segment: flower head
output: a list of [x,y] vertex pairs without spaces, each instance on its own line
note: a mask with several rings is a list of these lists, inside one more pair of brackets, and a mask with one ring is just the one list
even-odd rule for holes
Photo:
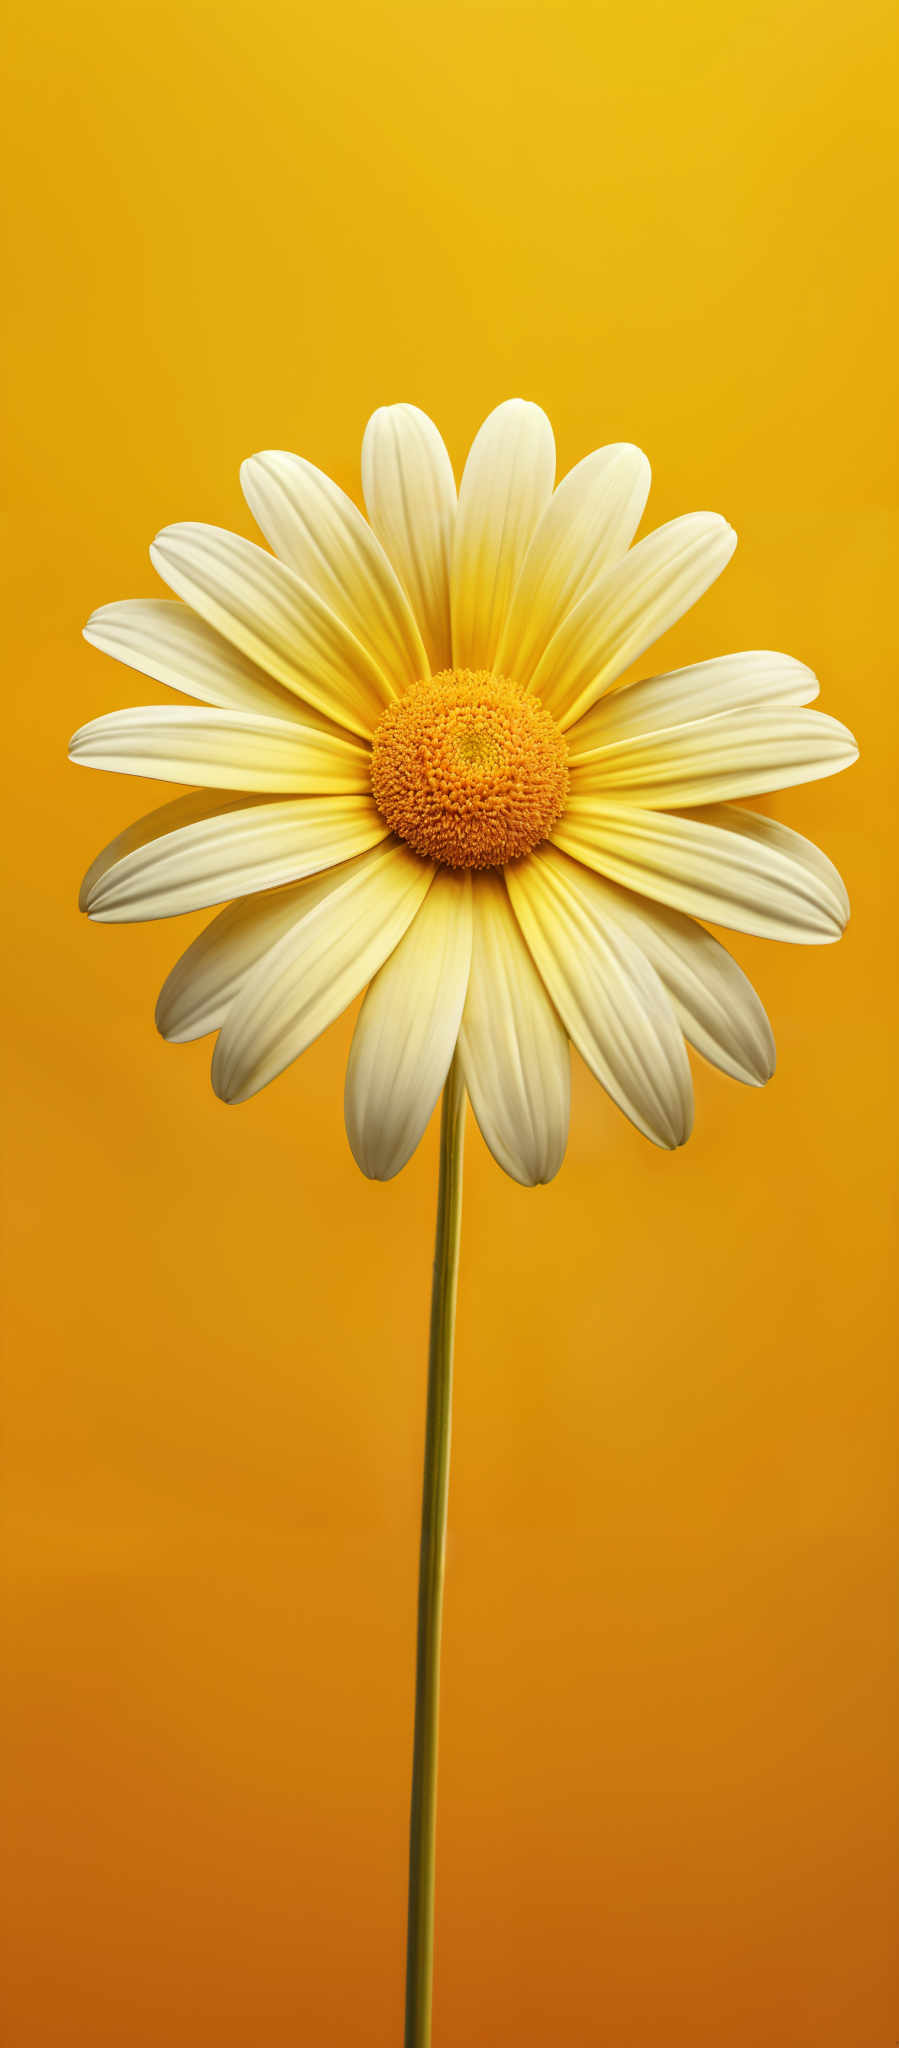
[[717,514],[687,514],[632,545],[648,496],[649,464],[636,447],[615,444],[587,456],[555,487],[551,425],[537,406],[515,399],[496,408],[474,439],[457,497],[450,460],[434,424],[411,404],[381,408],[367,424],[361,461],[368,520],[330,479],[297,455],[266,452],[243,465],[244,494],[272,552],[218,528],[191,523],[163,530],[150,555],[175,598],[108,604],[90,618],[88,640],[195,702],[122,711],[82,727],[70,745],[75,761],[194,786],[120,835],[90,867],[80,897],[91,918],[114,923],[227,904],[175,965],[160,994],[156,1019],[165,1038],[182,1041],[216,1030],[212,1083],[226,1102],[243,1102],[281,1072],[367,984],[347,1064],[346,1123],[355,1158],[369,1176],[389,1179],[408,1160],[427,1124],[457,1046],[474,1112],[495,1159],[525,1185],[550,1180],[564,1157],[569,1113],[569,1040],[639,1130],[664,1148],[683,1144],[692,1126],[692,1089],[684,1039],[729,1075],[758,1086],[773,1072],[773,1040],[764,1010],[741,970],[699,920],[806,944],[836,939],[849,916],[844,885],[824,855],[793,831],[734,802],[845,768],[857,752],[845,727],[807,707],[819,688],[808,668],[780,653],[742,652],[621,686],[623,672],[700,597],[730,559],[737,537]]

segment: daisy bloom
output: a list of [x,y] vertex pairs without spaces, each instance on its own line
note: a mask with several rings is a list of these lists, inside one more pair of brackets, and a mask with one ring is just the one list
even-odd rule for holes
[[427,415],[408,403],[378,409],[363,435],[362,480],[367,520],[338,485],[299,455],[268,451],[243,464],[242,488],[268,548],[208,524],[172,525],[158,534],[150,558],[174,597],[113,603],[92,614],[85,635],[92,644],[193,702],[119,711],[81,727],[70,744],[74,761],[190,787],[122,833],[94,862],[82,884],[82,908],[103,923],[156,918],[225,904],[173,967],[158,998],[159,1031],[176,1042],[216,1032],[212,1084],[226,1103],[241,1103],[276,1078],[364,988],[346,1070],[345,1113],[350,1146],[364,1174],[388,1180],[409,1160],[445,1087],[426,1446],[410,1869],[406,2048],[429,2040],[438,1666],[463,1122],[467,1097],[495,1161],[525,1186],[550,1181],[562,1163],[568,1132],[570,1043],[642,1135],[670,1150],[689,1137],[694,1104],[685,1041],[729,1076],[758,1087],[774,1070],[772,1030],[750,982],[704,923],[807,945],[836,940],[849,914],[837,870],[810,842],[739,801],[839,771],[857,756],[850,732],[810,706],[819,685],[802,662],[767,650],[733,653],[622,685],[623,674],[701,596],[730,560],[737,536],[719,514],[690,512],[634,541],[649,491],[649,462],[635,446],[615,443],[585,456],[556,486],[553,430],[535,403],[504,402],[477,432],[457,490],[444,442]]
[[758,1086],[772,1074],[775,1049],[765,1012],[743,973],[698,920],[778,939],[820,944],[840,936],[849,907],[833,865],[801,836],[735,802],[845,768],[857,753],[846,727],[808,707],[819,686],[805,665],[780,653],[740,652],[615,688],[623,672],[699,598],[728,562],[737,537],[718,514],[687,513],[632,544],[648,496],[649,462],[635,446],[615,444],[584,457],[555,488],[553,431],[537,405],[514,399],[495,409],[475,437],[457,496],[450,460],[434,424],[413,405],[382,407],[367,424],[361,457],[367,521],[338,486],[301,456],[267,451],[242,465],[244,495],[272,551],[211,525],[177,524],[158,534],[150,559],[176,597],[104,605],[85,628],[92,644],[195,701],[189,706],[123,710],[82,727],[70,744],[75,761],[196,788],[128,829],[97,858],[83,882],[81,905],[98,921],[149,919],[229,903],[175,965],[158,999],[158,1029],[173,1041],[217,1031],[212,1083],[225,1102],[242,1102],[276,1077],[366,987],[346,1074],[346,1126],[362,1171],[390,1179],[415,1150],[440,1094],[456,1047],[475,1117],[498,1164],[525,1185],[551,1180],[564,1157],[569,1117],[569,1039],[635,1127],[661,1147],[680,1146],[692,1128],[692,1087],[684,1040],[735,1079]]

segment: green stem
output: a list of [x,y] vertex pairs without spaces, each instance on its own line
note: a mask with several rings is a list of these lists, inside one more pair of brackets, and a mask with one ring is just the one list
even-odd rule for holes
[[432,1292],[419,1581],[414,1743],[410,1833],[405,2048],[430,2048],[434,1930],[435,1845],[440,1653],[450,1448],[453,1352],[461,1218],[465,1091],[456,1058],[446,1081],[442,1108],[437,1219]]

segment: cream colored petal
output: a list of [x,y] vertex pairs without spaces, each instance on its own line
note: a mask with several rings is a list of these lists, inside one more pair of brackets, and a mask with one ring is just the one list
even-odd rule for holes
[[537,971],[499,875],[488,870],[474,876],[474,922],[471,973],[459,1040],[459,1052],[465,1083],[480,1130],[496,1162],[516,1181],[528,1187],[549,1182],[560,1168],[567,1144],[570,1102],[570,1056],[567,1036]]
[[431,672],[436,673],[452,665],[450,581],[457,498],[451,462],[441,436],[430,418],[415,405],[403,403],[380,407],[368,421],[362,443],[362,485],[369,518],[396,571],[412,605],[428,655]]
[[90,886],[85,907],[92,918],[109,922],[142,921],[194,910],[293,881],[335,865],[376,844],[387,835],[388,828],[368,797],[348,796],[250,802],[182,828],[124,855]]
[[663,1148],[672,1149],[684,1143],[691,1132],[693,1111],[692,1084],[683,1038],[665,987],[639,947],[609,916],[599,891],[593,889],[591,876],[547,847],[505,870],[510,899],[539,972],[574,1044],[610,1096],[644,1135]]
[[218,1039],[212,1065],[213,1087],[229,1103],[245,1100],[275,1078],[325,1029],[368,981],[399,942],[422,903],[435,870],[395,841],[376,850],[268,952],[247,980],[232,1005]]
[[328,476],[302,457],[282,451],[265,451],[242,463],[241,482],[248,504],[272,549],[322,598],[399,689],[429,674],[425,649],[409,600],[379,539],[347,494]]
[[683,813],[688,820],[719,827],[746,842],[750,850],[755,846],[781,854],[807,872],[833,904],[842,930],[849,921],[850,903],[845,885],[837,869],[819,847],[779,821],[738,806],[720,804]]
[[554,442],[550,423],[540,408],[528,401],[513,399],[499,405],[484,423],[473,441],[460,486],[452,575],[452,616],[453,666],[475,670],[492,669],[512,593],[536,526],[552,494],[555,460]]
[[660,809],[679,809],[756,795],[832,775],[852,764],[858,751],[851,733],[833,718],[810,710],[763,707],[759,710],[737,711],[614,742],[571,769],[570,787],[573,797],[595,792],[602,799],[621,799],[630,805]]
[[223,709],[236,709],[316,724],[325,730],[335,730],[330,721],[308,704],[301,706],[293,692],[281,686],[178,599],[137,599],[111,603],[95,610],[83,630],[87,642],[133,669],[178,692]]
[[229,798],[221,792],[197,790],[182,795],[134,821],[102,849],[86,871],[80,889],[78,903],[79,909],[86,912],[100,882],[111,868],[130,854],[169,834],[195,823],[226,815],[232,811],[261,803],[265,799],[242,796]]
[[618,678],[624,670],[688,610],[722,571],[736,546],[736,534],[718,514],[701,512],[685,515],[651,533],[600,574],[562,622],[534,671],[531,686],[564,730],[573,725]]
[[368,855],[363,855],[292,885],[236,900],[221,911],[178,959],[162,987],[156,1007],[156,1025],[162,1036],[172,1043],[193,1040],[221,1027],[229,1008],[256,965],[280,938],[336,887],[340,886]]
[[70,742],[69,755],[77,763],[107,770],[221,789],[335,795],[370,791],[370,754],[364,744],[288,721],[263,717],[248,712],[153,706],[117,711],[80,727]]
[[642,516],[650,486],[650,465],[644,453],[630,444],[616,444],[597,450],[580,461],[558,485],[537,526],[514,590],[495,660],[496,671],[526,685],[530,681],[544,650],[565,617],[604,568],[627,553]]
[[468,872],[440,869],[407,930],[370,984],[355,1027],[346,1073],[345,1112],[347,1135],[357,1164],[369,1178],[388,1181],[407,1163],[424,1133],[443,1086],[455,1048],[467,985],[471,951],[471,878]]
[[730,807],[708,807],[694,816],[646,811],[620,803],[600,804],[597,799],[570,797],[564,816],[550,835],[554,844],[587,866],[641,894],[690,915],[755,935],[807,944],[831,942],[839,937],[846,920],[834,870],[832,882],[802,850],[808,843],[781,827],[772,833],[754,830],[772,822],[756,818],[747,830],[734,821],[751,813],[730,812]]
[[811,669],[789,656],[766,651],[750,651],[713,659],[629,684],[604,697],[567,732],[571,762],[589,759],[596,751],[612,743],[692,721],[739,710],[807,705],[819,695],[819,684]]
[[394,684],[349,629],[315,591],[284,564],[244,538],[215,527],[194,523],[164,528],[150,549],[151,560],[163,579],[216,630],[291,691],[342,727],[368,738],[385,707],[397,694]]
[[768,1018],[751,983],[722,945],[696,921],[664,906],[646,900],[592,873],[591,884],[600,895],[609,915],[638,944],[667,989],[684,1035],[709,1062],[748,1085],[762,1086],[775,1071],[775,1046]]

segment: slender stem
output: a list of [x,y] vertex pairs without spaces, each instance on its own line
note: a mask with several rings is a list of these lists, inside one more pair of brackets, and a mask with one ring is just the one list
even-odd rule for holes
[[442,1107],[438,1201],[432,1292],[419,1582],[414,1744],[410,1832],[405,2048],[429,2048],[431,2033],[435,1868],[435,1839],[441,1630],[450,1449],[453,1351],[461,1217],[465,1090],[455,1058],[446,1081]]

